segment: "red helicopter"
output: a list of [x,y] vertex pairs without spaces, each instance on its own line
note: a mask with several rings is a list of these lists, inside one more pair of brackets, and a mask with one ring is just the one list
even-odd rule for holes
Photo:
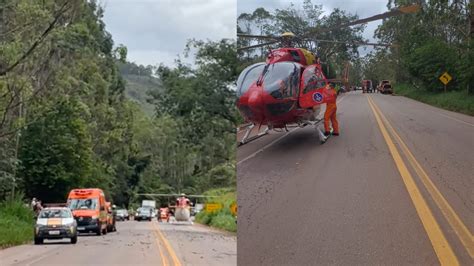
[[[298,39],[292,32],[286,32],[279,37],[242,34],[236,34],[241,38],[271,39],[270,42],[238,48],[239,51],[265,46],[280,42],[283,47],[269,51],[266,61],[249,66],[242,71],[237,80],[237,106],[246,121],[250,123],[244,136],[239,144],[243,144],[251,140],[248,136],[255,125],[267,125],[264,132],[252,138],[253,139],[265,134],[272,129],[287,129],[288,125],[297,125],[303,127],[310,124],[315,126],[319,133],[320,140],[323,141],[324,136],[318,125],[321,120],[317,118],[319,109],[314,108],[326,102],[328,98],[325,87],[328,82],[334,82],[342,80],[328,80],[323,73],[319,58],[313,53],[305,49],[292,47],[294,43],[318,32],[329,31],[340,28],[365,23],[376,20],[404,14],[417,12],[420,8],[417,4],[393,10],[367,18],[358,20],[327,29],[314,30]],[[355,43],[361,45],[384,46],[393,46],[390,44],[364,43]],[[317,40],[321,42],[341,42],[335,41]],[[347,79],[347,67],[345,73]]]

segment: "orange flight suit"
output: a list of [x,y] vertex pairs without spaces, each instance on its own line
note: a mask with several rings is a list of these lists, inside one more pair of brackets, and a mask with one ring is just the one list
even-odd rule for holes
[[335,134],[339,134],[339,127],[338,122],[336,117],[337,107],[336,103],[337,95],[336,91],[332,88],[326,91],[326,93],[333,97],[327,97],[330,99],[326,104],[326,110],[324,116],[324,121],[325,133],[329,133],[330,132],[330,128],[329,124],[330,120],[332,125],[334,135]]
[[185,207],[189,205],[190,205],[190,200],[188,198],[184,197],[179,197],[177,200],[177,206],[180,207]]

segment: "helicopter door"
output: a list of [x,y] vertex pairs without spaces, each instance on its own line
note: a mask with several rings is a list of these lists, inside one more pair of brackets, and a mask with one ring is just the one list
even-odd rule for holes
[[305,108],[310,108],[316,105],[320,104],[325,103],[325,98],[324,88],[326,85],[327,81],[320,68],[320,66],[315,64],[309,66],[304,70],[301,81],[301,88],[299,101],[300,107]]

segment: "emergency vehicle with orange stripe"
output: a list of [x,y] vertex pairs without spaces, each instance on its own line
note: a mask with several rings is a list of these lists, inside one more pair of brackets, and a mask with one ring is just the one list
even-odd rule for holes
[[93,232],[98,235],[107,234],[108,216],[108,209],[104,192],[98,188],[86,188],[84,189],[74,189],[70,191],[67,202],[68,207],[72,210],[74,217],[77,222],[77,230],[80,232]]
[[36,221],[34,232],[34,244],[42,244],[45,239],[57,239],[70,238],[72,244],[77,244],[77,224],[70,209],[65,207],[48,207],[41,210]]

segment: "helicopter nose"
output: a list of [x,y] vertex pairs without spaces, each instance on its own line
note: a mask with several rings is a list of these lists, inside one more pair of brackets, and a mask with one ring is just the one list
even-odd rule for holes
[[259,117],[263,116],[263,110],[264,104],[261,89],[263,88],[260,88],[256,90],[253,90],[249,96],[248,101],[248,105],[252,112],[255,116]]

